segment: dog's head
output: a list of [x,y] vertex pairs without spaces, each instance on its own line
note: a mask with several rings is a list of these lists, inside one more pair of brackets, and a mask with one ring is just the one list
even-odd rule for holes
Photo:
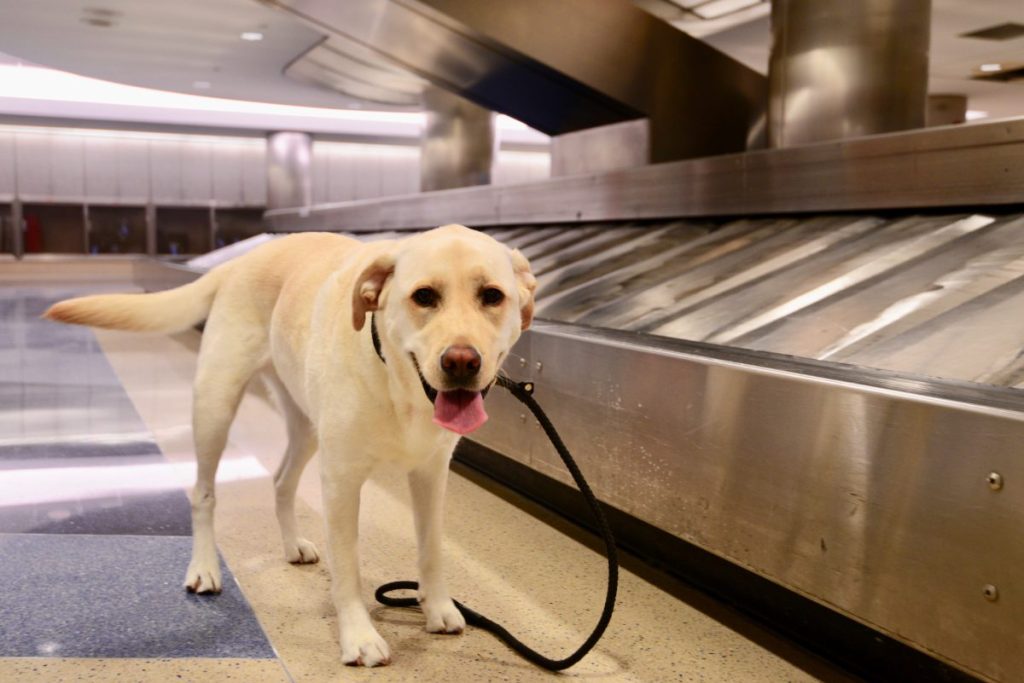
[[499,368],[514,343],[532,321],[536,283],[525,256],[506,247],[489,236],[459,225],[449,225],[399,241],[393,250],[376,258],[356,279],[353,294],[353,325],[358,331],[364,327],[367,313],[375,310],[377,329],[398,349],[400,358],[388,358],[388,363],[408,363],[415,369],[434,401],[434,422],[457,433],[469,433],[487,420],[482,404],[483,394],[495,381]]

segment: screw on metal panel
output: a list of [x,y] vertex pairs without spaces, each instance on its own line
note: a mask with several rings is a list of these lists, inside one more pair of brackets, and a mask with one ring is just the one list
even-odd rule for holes
[[999,594],[997,587],[991,584],[988,584],[983,587],[983,594],[986,599],[991,602],[998,600]]
[[993,471],[988,474],[986,479],[990,489],[994,491],[998,491],[1002,489],[1004,484],[1003,478],[1001,474]]

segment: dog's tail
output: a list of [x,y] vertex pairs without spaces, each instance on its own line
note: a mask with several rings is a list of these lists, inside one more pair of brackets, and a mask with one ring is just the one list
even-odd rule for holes
[[170,333],[186,330],[205,320],[212,306],[217,291],[227,268],[222,266],[211,271],[192,283],[177,288],[153,293],[96,295],[70,299],[58,302],[49,308],[41,317],[60,322],[112,329],[138,331],[150,331]]

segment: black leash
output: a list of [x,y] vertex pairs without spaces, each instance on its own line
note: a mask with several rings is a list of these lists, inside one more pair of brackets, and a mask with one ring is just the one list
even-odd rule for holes
[[[524,644],[502,626],[457,601],[453,601],[465,618],[467,624],[489,631],[525,659],[547,670],[558,671],[568,668],[579,662],[596,645],[609,624],[614,608],[617,593],[618,573],[617,553],[614,539],[601,505],[550,420],[533,397],[534,385],[530,382],[518,383],[499,375],[496,381],[530,409],[555,448],[594,515],[605,544],[608,563],[608,582],[604,606],[598,622],[589,637],[576,651],[567,657],[557,660],[547,657]],[[380,586],[375,593],[376,601],[390,607],[418,607],[417,598],[394,598],[386,594],[398,590],[418,590],[418,583],[414,581],[395,581]],[[371,333],[374,347],[383,362],[379,338],[374,322],[371,318]]]

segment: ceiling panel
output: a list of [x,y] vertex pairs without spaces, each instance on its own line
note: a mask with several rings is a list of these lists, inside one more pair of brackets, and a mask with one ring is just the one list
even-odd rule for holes
[[[319,106],[346,107],[358,102],[323,88],[293,81],[282,74],[287,65],[323,40],[325,36],[288,15],[251,0],[176,0],[172,2],[142,2],[131,0],[0,0],[0,51],[42,65],[112,81],[153,88],[236,99]],[[264,37],[259,41],[241,40],[242,32],[260,32]]]

